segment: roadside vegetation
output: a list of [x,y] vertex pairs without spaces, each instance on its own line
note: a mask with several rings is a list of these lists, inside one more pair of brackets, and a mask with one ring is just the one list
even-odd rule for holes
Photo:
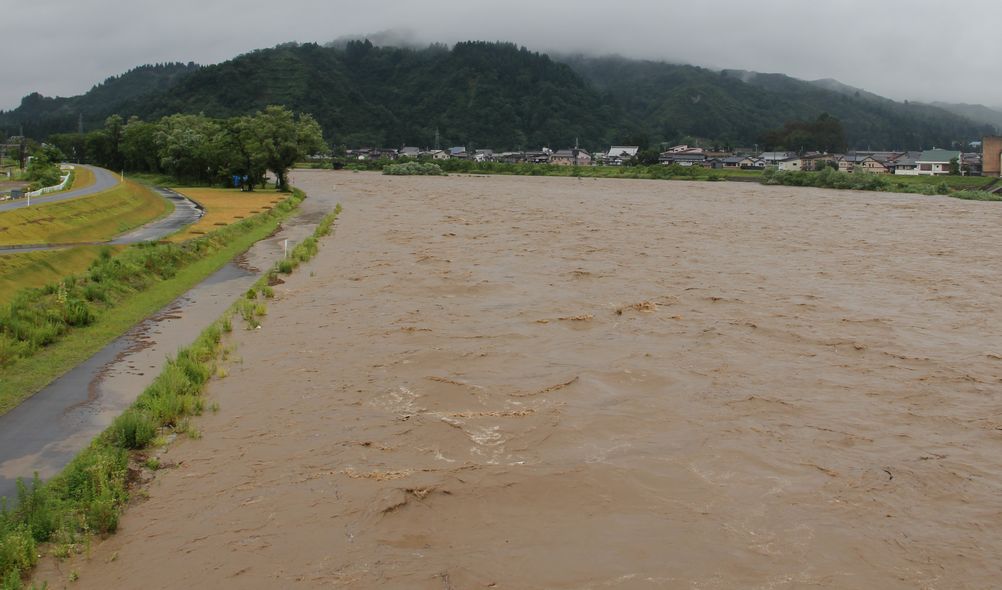
[[0,214],[0,245],[53,244],[106,241],[122,233],[169,214],[174,206],[145,186],[128,181],[106,191],[84,197],[12,210]]
[[[35,566],[40,555],[40,544],[47,543],[53,556],[64,557],[83,551],[92,535],[105,536],[115,531],[137,473],[160,468],[160,459],[148,453],[150,448],[166,446],[167,435],[184,435],[198,439],[201,435],[190,421],[205,410],[204,390],[213,374],[225,375],[216,365],[225,352],[222,339],[233,327],[234,316],[240,316],[248,328],[257,327],[267,308],[263,300],[274,296],[270,285],[281,271],[279,263],[265,275],[219,319],[204,330],[195,342],[170,359],[161,373],[128,410],[121,415],[57,476],[43,485],[37,478],[29,484],[19,483],[16,505],[0,509],[0,589],[11,590],[22,589],[24,576]],[[318,251],[320,238],[330,233],[333,222],[342,209],[338,207],[324,218],[313,233],[290,253],[293,268],[310,259]]]
[[181,243],[143,243],[128,247],[115,257],[110,249],[105,249],[84,273],[73,275],[43,287],[19,291],[0,311],[0,412],[6,411],[62,373],[85,359],[132,326],[202,280],[252,244],[270,234],[284,218],[289,216],[305,196],[298,190],[268,211]]
[[25,179],[30,182],[28,189],[32,191],[42,188],[60,184],[62,173],[59,164],[63,159],[62,153],[56,148],[52,146],[43,146],[34,152],[33,157],[27,167]]

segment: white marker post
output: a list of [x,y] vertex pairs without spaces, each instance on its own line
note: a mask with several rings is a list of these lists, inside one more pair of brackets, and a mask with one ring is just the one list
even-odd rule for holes
[[284,252],[283,259],[288,258],[288,239],[284,239]]

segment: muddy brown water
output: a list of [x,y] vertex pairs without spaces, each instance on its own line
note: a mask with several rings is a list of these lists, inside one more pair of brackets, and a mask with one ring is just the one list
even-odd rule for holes
[[205,327],[214,321],[257,280],[261,270],[269,267],[282,256],[286,238],[294,245],[310,234],[322,216],[334,208],[333,194],[304,200],[299,215],[289,219],[274,235],[257,243],[244,254],[143,322],[0,418],[0,498],[15,498],[18,478],[30,480],[36,472],[43,481],[58,473],[82,449],[132,403],[160,372],[168,356],[193,342]]
[[1002,262],[995,252],[1002,207],[943,198],[730,184],[493,177],[406,178],[312,171],[296,173],[295,182],[315,195],[333,191],[346,210],[316,259],[281,287],[261,330],[236,334],[239,360],[209,390],[222,411],[199,419],[203,439],[181,441],[162,456],[167,466],[122,520],[120,532],[91,550],[89,559],[46,564],[38,577],[61,585],[74,570],[77,588],[294,587],[404,588],[990,588],[1002,572],[1002,343],[1000,339]]

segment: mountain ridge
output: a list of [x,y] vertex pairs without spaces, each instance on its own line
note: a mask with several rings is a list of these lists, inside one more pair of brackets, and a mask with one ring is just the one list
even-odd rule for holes
[[420,49],[378,46],[368,41],[349,40],[330,46],[290,43],[252,51],[215,65],[175,64],[141,66],[103,81],[85,94],[67,98],[47,98],[33,92],[16,109],[0,113],[0,129],[23,125],[32,137],[75,131],[81,116],[86,129],[95,129],[111,114],[149,119],[178,112],[224,117],[251,113],[273,103],[315,115],[334,144],[431,145],[436,136],[447,143],[500,148],[580,144],[594,148],[627,140],[652,144],[686,140],[750,146],[791,120],[812,120],[826,112],[843,123],[850,148],[917,149],[963,143],[1002,127],[988,108],[970,104],[966,111],[907,101],[900,103],[831,79],[804,81],[784,75],[735,70],[713,70],[697,66],[619,57],[551,56],[508,43],[467,42]]

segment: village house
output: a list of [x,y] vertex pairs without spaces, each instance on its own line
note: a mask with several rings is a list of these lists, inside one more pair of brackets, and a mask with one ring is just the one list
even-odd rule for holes
[[422,152],[419,148],[415,147],[405,146],[400,149],[398,153],[398,157],[418,158]]
[[[706,156],[703,150],[698,147],[693,149],[677,150],[675,151],[669,150],[659,155],[659,162],[664,165],[669,165],[676,164],[687,167],[692,166],[703,166],[706,161]],[[678,147],[687,147],[685,146],[675,146]]]
[[621,165],[627,161],[635,157],[639,151],[639,146],[612,146],[606,155],[605,159],[607,165],[616,166]]
[[915,171],[918,175],[946,175],[950,174],[950,162],[955,159],[959,162],[961,154],[960,151],[937,149],[923,151],[916,161],[917,167]]
[[592,161],[591,155],[587,151],[577,148],[566,150],[560,150],[550,155],[549,163],[556,165],[567,166],[590,166]]
[[452,157],[450,155],[447,151],[441,150],[432,150],[430,153],[430,157],[435,160],[448,160]]
[[888,164],[889,173],[897,175],[918,175],[915,171],[917,167],[916,159],[922,154],[918,151],[904,152]]
[[756,160],[747,156],[730,156],[722,159],[722,168],[729,169],[746,169],[755,167]]
[[859,154],[855,152],[850,152],[837,158],[838,168],[840,172],[848,173],[852,173],[856,166],[868,157],[868,154]]
[[982,158],[980,153],[963,153],[961,157],[961,166],[962,174],[973,176],[983,176],[983,165]]
[[492,162],[496,161],[495,154],[492,149],[477,149],[473,156],[474,161],[482,163],[483,162]]
[[801,157],[802,165],[802,170],[807,171],[816,171],[821,170],[826,166],[830,166],[837,162],[837,156],[833,154],[821,153],[813,153]]
[[859,172],[875,174],[887,174],[889,171],[886,165],[875,157],[870,155],[857,162],[854,168],[854,172]]
[[777,169],[781,171],[799,171],[803,170],[803,161],[799,156],[794,156],[775,162]]
[[702,152],[701,148],[692,148],[687,145],[679,145],[668,148],[665,153],[677,153],[690,152],[697,149]]
[[526,162],[526,156],[524,152],[503,152],[496,155],[496,161],[507,164],[520,164]]
[[550,162],[551,151],[545,148],[540,151],[526,152],[525,156],[526,162],[536,164],[546,164]]
[[764,162],[763,166],[776,166],[780,162],[797,156],[797,154],[790,152],[764,152],[758,155],[758,159]]

